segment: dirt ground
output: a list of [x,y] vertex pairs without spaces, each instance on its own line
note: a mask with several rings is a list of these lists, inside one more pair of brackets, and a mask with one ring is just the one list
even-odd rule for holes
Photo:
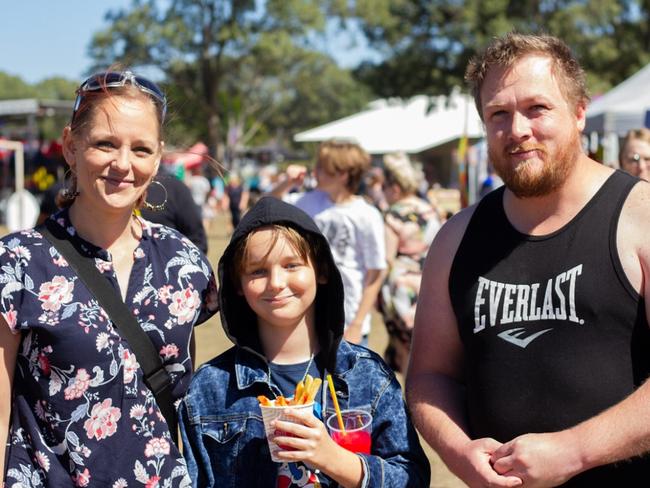
[[[221,327],[219,317],[214,317],[196,329],[197,357],[197,366],[217,355],[231,346],[231,342],[227,339]],[[227,219],[222,215],[217,217],[212,223],[208,233],[209,243],[208,257],[215,270],[219,259],[229,239],[229,225]],[[431,488],[456,488],[465,486],[461,481],[449,472],[434,452],[422,441],[431,465],[432,474],[431,483]],[[376,314],[373,317],[373,326],[369,341],[370,348],[380,353],[383,352],[387,339],[386,331],[380,316]]]

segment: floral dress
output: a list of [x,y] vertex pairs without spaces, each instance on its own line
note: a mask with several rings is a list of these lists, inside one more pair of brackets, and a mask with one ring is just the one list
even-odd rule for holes
[[423,266],[427,251],[441,223],[433,207],[425,200],[412,196],[391,205],[387,211],[384,218],[387,231],[391,231],[398,237],[397,253],[393,260],[379,295],[379,305],[389,336],[389,341],[385,354],[385,360],[394,370],[405,372],[408,360],[417,299],[419,292]]
[[[13,384],[12,408],[7,448],[6,487],[42,487],[91,486],[116,488],[190,486],[185,463],[173,442],[166,423],[152,394],[145,385],[138,361],[128,344],[118,333],[97,301],[54,247],[35,229],[9,235],[0,240],[0,312],[13,332],[21,334]],[[174,399],[180,399],[187,389],[191,375],[189,344],[192,328],[210,317],[216,309],[216,288],[212,270],[204,255],[187,239],[174,230],[139,219],[144,234],[135,253],[125,301],[156,347],[172,380]],[[119,292],[119,287],[109,253],[78,237],[65,210],[52,217],[71,234],[71,241],[81,252],[94,257],[97,268]]]

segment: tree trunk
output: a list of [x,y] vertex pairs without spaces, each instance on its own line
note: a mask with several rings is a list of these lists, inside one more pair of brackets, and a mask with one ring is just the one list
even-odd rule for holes
[[220,119],[215,107],[211,109],[208,115],[207,125],[208,129],[208,138],[207,145],[209,149],[209,155],[214,158],[218,160],[218,148],[220,144]]

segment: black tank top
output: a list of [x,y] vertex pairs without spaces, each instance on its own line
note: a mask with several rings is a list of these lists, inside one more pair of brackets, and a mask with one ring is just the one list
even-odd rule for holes
[[[581,211],[564,227],[547,236],[531,236],[520,233],[509,223],[503,208],[503,188],[488,194],[476,208],[452,264],[449,285],[450,296],[465,350],[468,419],[472,438],[491,437],[504,442],[524,433],[551,432],[570,427],[601,412],[625,398],[649,375],[650,337],[643,301],[626,277],[619,259],[616,244],[616,230],[621,209],[631,189],[639,180],[621,172],[615,172]],[[603,476],[613,468],[609,466],[585,473],[571,482],[571,486],[602,486]],[[649,462],[622,463],[631,481],[643,464],[645,487],[648,482]],[[617,468],[615,486],[637,486],[633,481],[621,484],[621,473]],[[598,471],[597,485],[590,479]]]

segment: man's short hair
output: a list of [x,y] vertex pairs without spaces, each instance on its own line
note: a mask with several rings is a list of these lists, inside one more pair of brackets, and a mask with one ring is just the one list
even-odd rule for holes
[[347,189],[352,193],[356,193],[359,187],[362,178],[364,174],[370,167],[371,158],[357,143],[343,140],[330,140],[322,143],[319,147],[317,157],[317,164],[321,169],[330,174],[341,173],[348,173]]
[[470,60],[465,75],[465,79],[470,85],[479,115],[483,117],[481,102],[481,89],[488,72],[495,67],[509,68],[527,55],[540,55],[549,57],[553,63],[552,69],[565,93],[567,101],[575,107],[588,104],[589,96],[586,88],[585,73],[567,45],[561,40],[555,37],[547,35],[535,35],[512,32],[502,37],[496,38],[480,53]]

